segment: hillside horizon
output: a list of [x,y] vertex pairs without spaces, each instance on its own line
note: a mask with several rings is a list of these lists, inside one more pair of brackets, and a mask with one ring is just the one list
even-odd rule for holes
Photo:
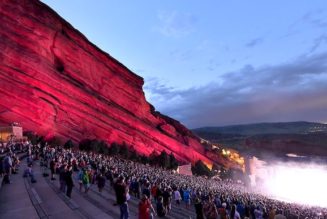
[[291,122],[262,122],[258,123],[238,124],[233,125],[213,126],[207,126],[191,129],[192,131],[197,132],[206,131],[215,133],[228,134],[238,134],[242,135],[261,134],[291,134],[289,133],[298,134],[302,134],[314,131],[315,126],[321,127],[323,132],[327,132],[327,124],[323,123],[306,121],[295,121]]
[[260,156],[267,153],[270,156],[284,157],[288,154],[295,154],[303,156],[327,156],[327,124],[312,122],[297,121],[297,122],[262,123],[243,125],[237,125],[218,127],[205,127],[192,130],[196,135],[213,143],[222,145],[229,148],[235,149],[245,154],[251,154],[256,156]]

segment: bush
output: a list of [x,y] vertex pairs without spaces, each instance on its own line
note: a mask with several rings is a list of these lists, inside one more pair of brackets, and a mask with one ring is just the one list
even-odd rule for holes
[[64,144],[64,148],[67,149],[72,149],[74,146],[74,144],[72,140],[70,139]]
[[203,176],[207,176],[209,177],[211,176],[211,172],[209,168],[200,160],[199,160],[194,164],[196,165],[192,166],[192,173],[195,175]]
[[79,149],[83,151],[90,151],[91,149],[91,140],[89,139],[84,139],[80,141],[79,145]]
[[49,145],[53,147],[62,145],[62,141],[61,138],[57,137],[58,136],[54,136],[47,141]]
[[112,143],[110,148],[109,151],[110,155],[117,155],[119,152],[119,148],[118,144],[114,142],[115,143]]
[[124,144],[120,146],[119,153],[122,157],[126,159],[129,158],[129,153],[130,155],[129,150],[129,149],[127,145],[125,144],[127,143],[122,143]]
[[177,170],[175,169],[177,169],[179,164],[178,163],[178,162],[174,156],[172,152],[169,156],[169,169]]

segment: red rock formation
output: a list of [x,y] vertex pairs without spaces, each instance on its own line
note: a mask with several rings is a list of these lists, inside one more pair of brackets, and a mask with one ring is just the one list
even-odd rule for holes
[[126,143],[133,146],[138,152],[148,155],[154,150],[159,151],[165,150],[169,153],[173,152],[180,161],[194,161],[200,159],[206,162],[211,163],[198,139],[186,128],[178,122],[157,112],[146,100],[142,89],[143,79],[129,70],[123,65],[88,41],[85,37],[46,5],[36,0],[0,0],[0,123],[7,124],[15,121],[21,123],[25,130],[32,130],[42,135],[55,135],[65,139],[70,138],[76,141],[86,138],[96,138],[105,140],[109,142]]

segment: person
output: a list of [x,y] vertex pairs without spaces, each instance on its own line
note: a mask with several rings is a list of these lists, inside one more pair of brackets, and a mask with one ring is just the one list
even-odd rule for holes
[[273,207],[270,208],[268,219],[269,218],[270,219],[274,219],[276,214],[276,209]]
[[180,205],[181,195],[178,189],[175,189],[174,194],[174,199],[177,206],[179,206]]
[[123,176],[119,176],[119,177],[115,185],[115,190],[117,201],[118,206],[119,204],[120,210],[120,219],[128,219],[129,217],[129,209],[127,201],[128,189],[128,188],[124,181],[125,180]]
[[227,219],[228,217],[227,211],[226,208],[227,204],[224,202],[223,204],[222,202],[222,207],[218,209],[218,213],[221,219]]
[[156,183],[154,183],[151,189],[151,196],[152,196],[154,201],[156,202],[157,200],[156,201],[157,197],[157,195],[156,197],[158,187],[157,187]]
[[146,195],[143,195],[143,196],[140,202],[139,203],[138,210],[139,208],[139,219],[152,219],[153,217],[152,212],[151,214],[151,210],[154,214],[155,212],[151,203],[149,199]]
[[72,190],[74,185],[72,177],[72,167],[73,166],[69,165],[66,170],[65,173],[64,180],[65,178],[65,183],[67,187],[66,193],[67,197],[71,198],[71,196]]
[[59,177],[60,187],[60,191],[64,193],[66,192],[66,178],[67,166],[68,165],[64,164],[60,166],[59,171]]
[[171,208],[171,193],[170,188],[165,187],[164,190],[164,191],[162,195],[163,199],[163,203],[164,207],[165,208],[167,213],[170,212]]
[[84,185],[85,193],[86,194],[87,194],[90,187],[90,179],[88,171],[85,169],[83,169],[82,178],[82,184]]
[[236,210],[236,205],[232,205],[231,211],[230,214],[230,219],[241,219],[239,212]]
[[35,180],[34,174],[32,168],[32,164],[30,163],[25,170],[23,175],[24,179],[26,177],[30,177],[31,181],[31,183],[36,183],[36,178]]
[[54,173],[55,175],[56,163],[55,158],[53,158],[50,163],[51,178],[51,180],[55,180]]
[[199,198],[196,198],[195,201],[194,205],[196,214],[196,219],[204,219],[203,211],[203,207],[202,203]]
[[3,161],[3,166],[5,174],[4,178],[4,182],[9,184],[11,183],[10,178],[12,168],[12,164],[13,166],[11,155],[9,151],[5,157]]
[[161,217],[165,217],[167,212],[166,211],[165,207],[164,209],[163,201],[163,197],[161,196],[160,195],[157,199],[156,207],[157,213],[158,216]]
[[105,186],[105,180],[106,180],[102,172],[100,171],[101,172],[97,175],[96,182],[97,180],[98,192],[99,190],[100,194]]
[[274,218],[275,219],[287,219],[285,215],[284,217],[282,210],[278,209]]
[[82,192],[83,182],[83,169],[81,168],[78,173],[77,175],[77,179],[79,184],[79,191]]
[[186,209],[189,209],[191,200],[190,199],[190,191],[188,189],[184,189],[186,190],[183,190],[183,201],[184,199]]
[[215,204],[212,197],[210,196],[209,195],[208,199],[203,208],[203,210],[205,213],[206,219],[216,219],[218,216],[218,212]]
[[144,189],[143,187],[142,195],[145,195],[150,198],[151,193],[150,189],[150,185],[149,182],[146,181],[144,184]]
[[260,207],[261,206],[257,206],[254,211],[255,218],[258,219],[263,219],[263,212]]

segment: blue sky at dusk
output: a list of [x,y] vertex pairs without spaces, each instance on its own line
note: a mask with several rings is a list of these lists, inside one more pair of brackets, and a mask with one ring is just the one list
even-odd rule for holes
[[155,106],[157,110],[174,118],[191,128],[206,126],[217,126],[246,123],[292,121],[310,121],[327,122],[327,1],[306,0],[274,1],[216,1],[178,0],[152,1],[66,0],[42,0],[87,37],[92,42],[118,60],[131,70],[145,79],[144,90],[148,101]]

